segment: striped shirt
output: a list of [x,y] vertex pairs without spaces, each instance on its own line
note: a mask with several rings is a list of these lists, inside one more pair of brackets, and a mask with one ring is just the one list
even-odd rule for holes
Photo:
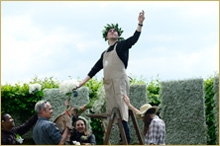
[[164,121],[160,119],[157,115],[155,115],[151,122],[149,126],[149,130],[146,135],[145,138],[145,145],[155,144],[156,145],[165,145],[165,125]]

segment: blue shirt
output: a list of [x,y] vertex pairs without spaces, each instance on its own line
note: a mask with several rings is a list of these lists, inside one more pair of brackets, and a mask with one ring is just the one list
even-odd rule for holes
[[38,117],[38,120],[34,128],[33,133],[33,138],[36,145],[58,145],[60,142],[62,138],[62,136],[58,128],[55,123],[52,122],[47,119],[42,117]]

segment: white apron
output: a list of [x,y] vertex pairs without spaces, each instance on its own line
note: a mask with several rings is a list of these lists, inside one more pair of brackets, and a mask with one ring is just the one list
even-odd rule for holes
[[128,107],[124,101],[123,99],[124,95],[129,95],[129,82],[126,73],[125,65],[124,64],[119,57],[116,51],[116,48],[117,44],[116,44],[113,50],[109,52],[106,51],[104,54],[103,59],[103,65],[104,75],[104,79],[103,79],[106,96],[106,109],[107,113],[111,113],[113,108],[116,107],[120,108],[119,109],[123,120],[128,122]]

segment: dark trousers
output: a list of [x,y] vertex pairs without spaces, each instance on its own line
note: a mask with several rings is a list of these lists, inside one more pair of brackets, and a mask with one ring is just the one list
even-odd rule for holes
[[[126,136],[128,144],[129,146],[130,144],[131,138],[130,133],[130,129],[128,124],[129,123],[123,120],[122,122]],[[121,140],[119,141],[122,141],[122,138],[120,133],[120,136]]]

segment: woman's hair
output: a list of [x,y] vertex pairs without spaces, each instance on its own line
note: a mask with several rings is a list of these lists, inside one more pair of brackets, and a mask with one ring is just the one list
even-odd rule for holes
[[149,115],[155,114],[156,110],[154,108],[147,110],[147,111],[144,116],[144,130],[143,131],[144,135],[146,135],[149,129],[149,126],[152,120],[151,116]]
[[83,121],[84,125],[85,125],[85,129],[84,133],[87,137],[89,134],[87,127],[87,124],[85,120],[81,118],[77,118],[79,119],[76,119],[75,124],[75,128],[76,126],[77,121],[81,121],[79,120]]

